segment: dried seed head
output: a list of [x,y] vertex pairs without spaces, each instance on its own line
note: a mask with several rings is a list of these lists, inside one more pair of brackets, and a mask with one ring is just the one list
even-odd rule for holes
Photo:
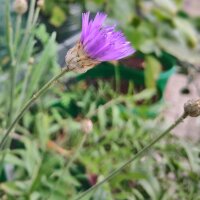
[[192,117],[196,117],[200,115],[200,99],[198,100],[190,100],[184,104],[184,110],[187,115]]
[[16,13],[22,15],[27,11],[28,7],[28,5],[27,0],[15,0],[13,4],[13,8]]
[[91,120],[89,119],[84,119],[81,123],[81,129],[84,133],[88,134],[92,132],[93,128],[93,124]]
[[65,59],[67,65],[70,70],[80,73],[83,73],[90,69],[96,65],[100,63],[101,62],[90,58],[86,53],[83,48],[82,44],[79,41],[75,46],[68,51],[66,56]]

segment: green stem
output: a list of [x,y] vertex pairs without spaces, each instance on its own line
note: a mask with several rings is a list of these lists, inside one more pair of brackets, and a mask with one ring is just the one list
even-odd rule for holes
[[13,46],[12,29],[11,21],[10,16],[10,1],[8,0],[6,0],[6,4],[5,2],[6,8],[6,36],[8,49],[11,61],[10,72],[10,96],[8,112],[8,117],[7,126],[9,126],[11,122],[12,118],[13,105],[14,93],[14,85],[15,79],[14,81],[15,74],[14,57]]
[[25,194],[26,199],[31,199],[31,197],[30,197],[32,193],[35,189],[38,183],[39,182],[42,175],[41,171],[42,169],[42,165],[44,162],[45,156],[45,152],[42,156],[42,158],[39,163],[38,163],[36,167],[38,168],[36,169],[35,173],[33,173],[32,177],[32,181],[29,189],[26,195]]
[[[21,105],[23,104],[27,97],[25,96],[27,87],[28,85],[28,81],[31,73],[32,67],[32,65],[30,65],[27,69],[25,73],[25,77],[23,83],[22,89],[19,100],[19,104],[18,108],[21,109]],[[26,33],[25,33],[25,37],[30,37],[30,33],[29,35],[26,35],[29,31],[29,29],[32,29],[29,26],[31,26],[31,20],[32,22],[32,28],[35,26],[39,15],[40,9],[41,8],[37,7],[35,12],[34,17],[31,13],[29,16],[31,16],[28,18],[30,18],[28,23],[27,24]],[[26,43],[28,40],[28,38],[26,38],[25,41]]]
[[32,27],[34,27],[35,26],[40,12],[40,8],[38,7],[37,7],[32,21]]
[[42,87],[39,91],[35,93],[31,99],[27,102],[19,113],[11,124],[9,128],[7,130],[2,139],[0,143],[0,150],[3,149],[5,143],[10,133],[15,126],[22,117],[27,109],[31,106],[33,102],[34,102],[45,92],[61,77],[68,71],[71,71],[67,68],[69,67],[65,67],[58,75],[54,77]]
[[119,66],[116,66],[114,67],[115,71],[114,69],[115,73],[115,82],[116,92],[120,92],[120,73],[119,69],[120,71]]
[[[12,119],[13,107],[14,93],[14,89],[15,83],[14,85],[15,79],[15,73],[14,58],[13,43],[12,26],[10,16],[10,0],[6,0],[5,4],[6,16],[6,38],[8,49],[9,54],[11,62],[10,69],[9,80],[10,78],[9,98],[8,113],[7,122],[6,126],[9,127],[11,123]],[[4,151],[3,153],[2,151],[2,156],[0,160],[0,164],[1,163],[3,163],[6,153],[6,151]],[[0,167],[0,174],[2,174],[3,166],[4,168],[3,164],[1,164]]]
[[21,45],[19,49],[18,59],[17,60],[17,64],[20,61],[22,56],[24,52],[25,47],[28,41],[29,37],[31,33],[30,33],[32,26],[33,19],[34,17],[35,1],[36,0],[31,0],[30,8],[27,21],[25,32],[24,36],[22,40]]
[[86,141],[88,134],[84,133],[84,135],[81,141],[81,142],[76,150],[76,152],[75,153],[69,161],[64,168],[66,172],[68,169],[69,171],[69,169],[73,163],[77,158],[78,157],[81,150]]
[[14,93],[14,89],[15,83],[14,85],[15,79],[15,74],[14,76],[15,72],[14,65],[11,65],[10,74],[10,99],[9,104],[8,115],[8,119],[7,126],[9,126],[12,120],[13,108]]
[[19,41],[20,35],[20,31],[22,19],[22,17],[19,13],[17,16],[16,23],[15,35],[14,39],[15,37],[14,44],[14,50],[16,53],[17,46]]
[[129,165],[132,162],[143,155],[156,143],[160,140],[166,135],[179,124],[188,116],[186,113],[183,113],[171,126],[157,137],[154,140],[141,150],[135,155],[127,161],[121,166],[112,172],[106,178],[101,181],[84,192],[74,199],[75,200],[79,200],[81,199],[99,187],[106,182],[110,180],[116,175]]
[[[20,110],[25,100],[26,102],[27,98],[25,98],[25,96],[27,89],[28,84],[32,69],[32,65],[29,65],[27,69],[23,84],[21,93],[19,99],[18,107]],[[19,111],[18,109],[17,113]]]

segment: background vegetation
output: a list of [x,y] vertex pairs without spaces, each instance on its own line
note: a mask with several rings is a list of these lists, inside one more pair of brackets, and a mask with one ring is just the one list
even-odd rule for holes
[[[7,127],[25,102],[48,80],[61,70],[58,63],[62,63],[62,59],[58,59],[58,49],[65,53],[67,52],[66,41],[71,41],[71,37],[79,33],[81,26],[81,12],[89,10],[93,13],[100,11],[106,12],[109,17],[108,23],[115,22],[122,29],[137,51],[132,57],[116,63],[103,63],[84,74],[68,74],[33,105],[18,124],[10,139],[10,149],[5,149],[0,152],[0,193],[1,199],[38,200],[48,199],[57,200],[72,199],[80,192],[85,190],[104,178],[112,171],[150,142],[158,134],[166,128],[165,113],[166,107],[163,96],[167,82],[171,75],[178,71],[189,77],[191,71],[197,73],[200,59],[199,54],[199,34],[200,22],[198,17],[191,17],[183,9],[183,2],[179,0],[124,0],[87,0],[83,1],[51,0],[45,2],[44,6],[40,9],[35,0],[28,1],[29,9],[24,15],[18,15],[12,8],[13,1],[6,0],[0,7],[1,20],[0,25],[0,132],[2,136]],[[199,141],[194,142],[182,140],[173,135],[169,135],[161,142],[157,143],[153,149],[141,159],[133,163],[121,173],[105,184],[85,199],[102,200],[134,200],[162,200],[200,200],[200,152]]]

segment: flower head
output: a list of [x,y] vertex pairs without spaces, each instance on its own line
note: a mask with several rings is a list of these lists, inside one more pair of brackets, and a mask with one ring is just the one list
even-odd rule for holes
[[200,114],[200,99],[196,100],[189,100],[184,104],[184,108],[185,114],[187,114],[189,116],[194,117],[198,117]]
[[73,61],[75,65],[79,64],[80,67],[77,66],[78,72],[81,67],[81,71],[85,71],[99,63],[103,61],[119,60],[120,59],[128,56],[134,53],[136,51],[132,47],[130,43],[126,39],[124,35],[121,31],[116,31],[114,26],[104,26],[103,24],[106,19],[107,15],[103,13],[98,13],[93,20],[89,19],[90,15],[89,12],[82,14],[82,29],[80,41],[73,48],[68,51],[66,58],[66,62]]
[[27,11],[28,7],[28,5],[27,0],[15,0],[13,3],[13,8],[16,13],[22,15]]
[[92,132],[93,128],[93,124],[91,120],[89,119],[84,119],[83,121],[82,119],[81,126],[81,130],[84,132],[82,133],[88,134]]

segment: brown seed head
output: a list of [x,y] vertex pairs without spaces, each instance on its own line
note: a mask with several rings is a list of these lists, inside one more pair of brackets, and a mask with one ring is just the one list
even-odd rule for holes
[[66,56],[65,59],[67,65],[69,69],[73,70],[74,71],[79,73],[83,73],[92,68],[96,65],[100,63],[101,62],[90,58],[86,53],[83,48],[82,44],[79,41],[75,46],[68,51]]
[[15,0],[13,4],[13,8],[16,13],[22,15],[27,11],[28,7],[28,5],[27,0]]
[[184,104],[184,110],[187,115],[192,117],[196,117],[200,115],[200,99],[198,100],[190,100]]

